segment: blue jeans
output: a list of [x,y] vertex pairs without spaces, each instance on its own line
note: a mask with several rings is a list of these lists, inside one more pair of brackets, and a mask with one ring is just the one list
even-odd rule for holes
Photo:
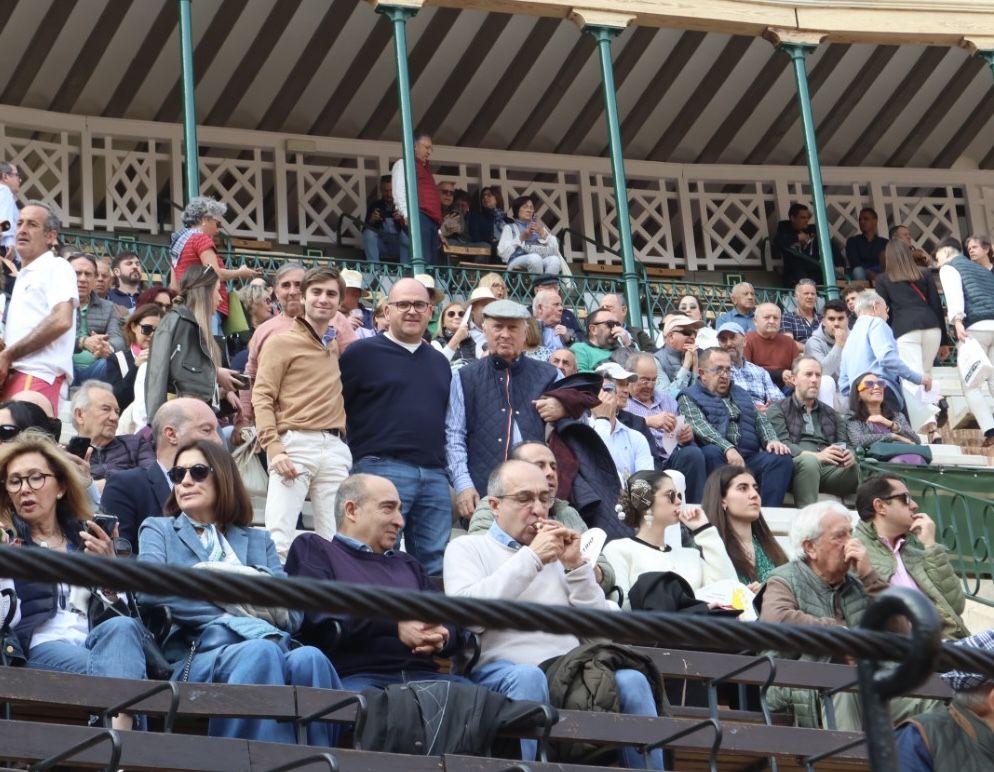
[[[536,666],[515,664],[507,660],[496,660],[476,668],[471,676],[477,683],[512,699],[530,700],[549,703],[548,683],[544,672]],[[650,685],[642,673],[629,669],[615,671],[621,712],[630,715],[658,716]],[[622,766],[630,768],[646,768],[645,756],[634,747],[626,746],[621,749]],[[522,760],[534,760],[537,752],[537,740],[522,740]],[[650,752],[647,768],[663,770],[663,756],[661,748]]]
[[400,263],[410,263],[409,234],[403,230],[398,233],[388,233],[382,230],[366,227],[362,233],[363,246],[367,261],[379,262],[383,256],[397,257]]
[[74,366],[73,383],[77,386],[87,380],[95,380],[106,381],[107,363],[107,359],[98,359],[86,367],[78,367]]
[[140,680],[146,678],[146,668],[141,629],[137,621],[128,617],[110,618],[92,630],[82,646],[63,641],[50,641],[30,648],[27,665],[32,668],[97,676]]
[[[785,495],[790,486],[793,475],[793,459],[789,454],[779,455],[763,451],[756,451],[750,454],[742,453],[746,465],[756,478],[759,484],[761,500],[764,506],[777,507],[782,506]],[[708,474],[728,463],[723,452],[717,446],[708,445],[703,447]]]
[[701,503],[704,485],[707,475],[705,457],[700,447],[690,443],[690,445],[678,445],[669,456],[664,466],[664,470],[672,469],[683,473],[686,479],[686,486],[685,501],[692,503]]
[[[516,664],[508,660],[496,660],[477,667],[470,673],[470,678],[476,683],[511,699],[549,703],[548,682],[544,672],[536,665]],[[521,739],[522,760],[528,761],[537,759],[538,740]]]
[[468,684],[472,683],[469,679],[453,674],[435,673],[427,671],[394,671],[390,672],[377,672],[355,673],[342,678],[343,689],[350,691],[361,691],[367,688],[373,687],[382,689],[390,685],[416,682],[421,681],[449,681]]
[[439,227],[434,221],[423,212],[419,212],[422,248],[424,264],[428,266],[439,264],[439,255],[441,244],[438,231]]
[[[63,641],[51,641],[30,648],[26,667],[31,668],[96,676],[142,680],[146,678],[146,664],[143,646],[143,634],[137,620],[127,617],[119,617],[106,620],[91,631],[82,646]],[[135,716],[135,728],[144,730],[145,726],[144,716]]]
[[365,456],[353,464],[352,473],[363,473],[381,476],[391,481],[397,489],[402,505],[402,513],[405,523],[403,531],[406,551],[418,560],[430,576],[441,576],[444,552],[451,533],[452,521],[452,503],[447,475],[443,469],[421,467],[399,460],[376,456]]
[[[252,639],[194,655],[189,674],[189,682],[268,685],[289,685],[341,689],[342,683],[327,657],[317,648],[306,646],[287,652],[274,641],[263,639]],[[287,743],[296,743],[295,729],[291,722],[262,719],[216,718],[209,721],[209,735],[216,736]],[[337,727],[326,722],[313,721],[307,729],[308,745],[332,747],[337,739]],[[174,679],[182,670],[184,660],[178,664]]]

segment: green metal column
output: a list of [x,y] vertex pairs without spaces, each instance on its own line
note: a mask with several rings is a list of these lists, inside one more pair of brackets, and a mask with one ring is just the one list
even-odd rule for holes
[[398,95],[401,115],[402,140],[411,260],[413,274],[423,273],[425,268],[421,233],[417,184],[416,161],[414,153],[414,132],[407,53],[406,28],[407,20],[416,15],[417,8],[400,6],[378,5],[376,11],[387,16],[393,23]]
[[816,223],[817,235],[823,275],[823,279],[829,298],[837,298],[839,293],[836,281],[826,204],[817,147],[815,129],[806,71],[806,56],[815,49],[814,45],[803,43],[783,43],[779,46],[792,58],[796,78],[798,95],[804,131],[805,145]]
[[192,0],[179,0],[179,10],[183,112],[184,158],[184,172],[186,202],[199,195],[198,147],[196,129],[195,85],[193,55],[191,4]]
[[991,68],[993,75],[994,73],[994,49],[980,49],[975,53],[985,59]]
[[621,28],[587,25],[582,30],[594,38],[598,46],[609,138],[618,231],[621,244],[624,289],[629,316],[628,321],[630,326],[639,327],[643,326],[639,285],[633,249],[623,152],[620,130],[611,51],[611,41],[621,32]]

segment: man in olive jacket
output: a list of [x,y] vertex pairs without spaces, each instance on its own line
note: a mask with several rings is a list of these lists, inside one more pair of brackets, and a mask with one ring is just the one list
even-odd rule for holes
[[919,511],[904,482],[896,475],[882,474],[868,479],[858,488],[856,506],[861,522],[855,528],[855,535],[866,548],[871,564],[880,576],[892,586],[902,586],[920,590],[933,602],[943,622],[943,637],[953,639],[960,639],[971,635],[961,616],[966,606],[962,584],[956,575],[944,546],[935,541],[935,524],[928,515]]

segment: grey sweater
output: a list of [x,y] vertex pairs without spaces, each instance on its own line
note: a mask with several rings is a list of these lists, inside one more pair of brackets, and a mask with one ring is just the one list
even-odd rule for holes
[[835,341],[825,333],[823,326],[820,326],[806,342],[804,351],[806,355],[815,357],[821,362],[823,375],[827,375],[837,380],[839,375],[842,347],[835,347]]

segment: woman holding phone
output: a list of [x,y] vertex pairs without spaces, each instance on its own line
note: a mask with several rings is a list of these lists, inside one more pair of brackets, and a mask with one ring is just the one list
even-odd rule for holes
[[436,324],[436,333],[431,345],[445,356],[450,363],[453,369],[457,369],[465,364],[476,359],[476,343],[470,335],[469,324],[470,320],[468,311],[462,303],[452,302],[443,308],[440,316]]
[[[22,618],[14,630],[31,668],[128,679],[145,679],[146,667],[141,623],[129,616],[125,601],[110,591],[55,583],[15,580]],[[110,559],[115,558],[113,534],[107,534],[91,518],[92,506],[75,468],[63,452],[52,440],[40,433],[28,430],[0,447],[0,519],[20,540],[23,548],[85,553]],[[132,729],[134,721],[123,713],[112,720],[114,729]]]
[[507,265],[508,270],[524,270],[538,274],[559,275],[561,264],[558,240],[535,215],[535,205],[530,197],[522,196],[512,201],[513,220],[503,228],[496,252]]

